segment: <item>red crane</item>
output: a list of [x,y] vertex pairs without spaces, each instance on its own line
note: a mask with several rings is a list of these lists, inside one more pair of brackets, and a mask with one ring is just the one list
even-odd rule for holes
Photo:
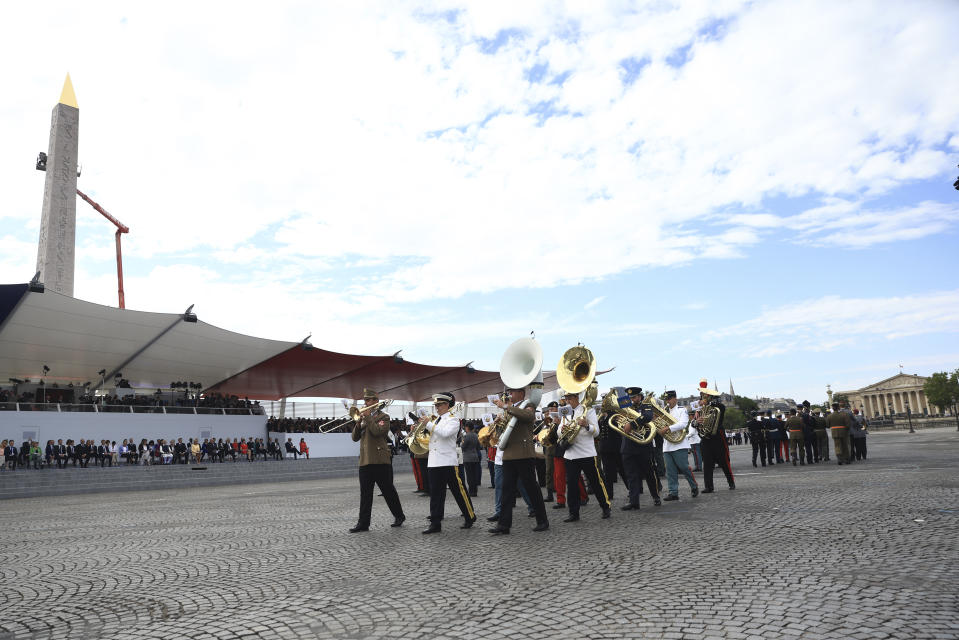
[[129,228],[123,224],[94,201],[77,188],[77,194],[97,211],[117,227],[115,235],[116,241],[117,275],[118,279],[118,288],[119,308],[125,309],[125,300],[123,282],[122,257],[121,250],[121,234],[129,232]]

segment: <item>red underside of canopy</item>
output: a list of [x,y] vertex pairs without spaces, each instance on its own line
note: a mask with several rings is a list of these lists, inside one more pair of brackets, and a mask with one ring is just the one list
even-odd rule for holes
[[[426,401],[437,392],[452,392],[459,401],[474,402],[485,401],[486,395],[501,393],[504,386],[497,371],[470,370],[467,366],[445,367],[420,364],[395,359],[393,355],[381,356],[366,356],[337,353],[316,348],[307,348],[297,345],[211,387],[206,391],[231,394],[252,399],[273,400],[289,397],[361,398],[365,388],[375,389],[382,398],[410,401]],[[555,373],[543,372],[547,391],[556,387]]]

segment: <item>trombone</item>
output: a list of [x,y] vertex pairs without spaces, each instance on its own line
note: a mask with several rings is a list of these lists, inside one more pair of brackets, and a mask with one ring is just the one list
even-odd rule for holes
[[360,408],[354,403],[348,410],[351,421],[359,422],[368,413],[374,412],[378,410],[384,409],[390,405],[393,401],[391,400],[382,400],[375,404]]

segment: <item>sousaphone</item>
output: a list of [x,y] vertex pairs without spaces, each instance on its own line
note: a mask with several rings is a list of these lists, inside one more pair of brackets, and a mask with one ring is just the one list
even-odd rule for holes
[[[538,406],[542,396],[543,390],[542,364],[543,358],[542,349],[534,337],[518,339],[510,345],[504,353],[501,360],[500,376],[506,388],[519,389],[530,386],[529,396],[520,406],[524,408]],[[513,428],[516,422],[516,417],[512,417],[506,425],[499,439],[497,446],[500,450],[505,450]]]

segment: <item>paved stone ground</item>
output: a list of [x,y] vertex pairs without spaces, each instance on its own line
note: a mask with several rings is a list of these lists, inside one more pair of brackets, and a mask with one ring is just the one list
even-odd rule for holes
[[[581,523],[562,524],[563,511],[550,510],[552,529],[534,535],[519,506],[512,536],[492,538],[481,524],[465,532],[452,517],[442,535],[421,536],[429,501],[414,495],[411,473],[403,472],[397,482],[409,520],[402,529],[391,529],[385,503],[376,497],[372,532],[347,534],[356,517],[357,487],[354,479],[0,501],[0,639],[7,638],[493,638],[959,638],[959,475],[959,433],[940,428],[911,435],[896,431],[870,436],[870,461],[848,467],[826,466],[752,468],[747,445],[733,448],[738,487],[691,499],[683,486],[680,501],[654,509],[646,495],[640,512],[617,511],[605,522],[594,503],[583,508]],[[484,487],[475,503],[480,517],[491,514],[492,491]]]

